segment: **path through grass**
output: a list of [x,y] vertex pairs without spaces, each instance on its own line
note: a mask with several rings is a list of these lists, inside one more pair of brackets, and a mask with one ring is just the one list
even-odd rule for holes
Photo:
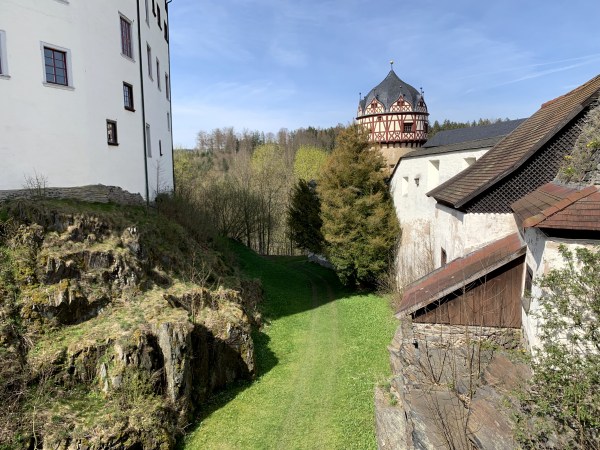
[[341,286],[333,273],[299,258],[262,258],[245,249],[237,249],[244,269],[249,276],[261,278],[266,294],[263,312],[267,325],[255,336],[259,377],[252,383],[223,393],[215,398],[205,417],[185,441],[184,449],[376,449],[374,431],[373,386],[390,372],[386,347],[391,341],[396,326],[386,299],[373,295],[358,295],[350,293]]

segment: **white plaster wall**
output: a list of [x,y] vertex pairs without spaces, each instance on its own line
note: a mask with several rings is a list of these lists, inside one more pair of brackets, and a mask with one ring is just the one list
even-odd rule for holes
[[[392,179],[390,188],[396,211],[402,230],[402,239],[398,253],[399,280],[402,284],[413,281],[441,265],[441,247],[446,250],[449,261],[464,254],[465,249],[476,248],[481,238],[489,234],[491,240],[495,236],[503,237],[513,229],[507,217],[476,217],[481,215],[465,215],[437,205],[435,199],[426,196],[427,192],[456,175],[467,167],[466,158],[479,158],[489,150],[488,148],[401,159]],[[483,233],[475,227],[483,227],[487,230]],[[473,232],[473,237],[466,234]],[[437,171],[433,163],[437,163]]]
[[525,340],[529,349],[532,350],[540,346],[540,341],[538,332],[540,324],[540,319],[534,316],[540,311],[539,302],[535,300],[540,297],[542,292],[538,285],[541,277],[548,274],[551,270],[565,267],[565,263],[559,251],[559,246],[562,244],[572,251],[578,248],[587,248],[591,249],[598,245],[598,241],[565,239],[547,237],[543,232],[536,228],[528,228],[524,234],[524,239],[527,245],[526,265],[532,270],[533,275],[532,298],[527,312],[525,301],[522,310],[522,327]]
[[[31,176],[36,172],[44,176],[50,186],[73,186],[99,183],[118,186],[146,197],[144,142],[137,28],[137,8],[135,0],[106,0],[102,2],[15,0],[1,0],[0,5],[0,30],[5,31],[7,58],[9,65],[8,77],[0,77],[0,98],[3,106],[0,110],[0,189],[18,189],[23,187],[26,176]],[[42,42],[68,50],[70,58],[71,86],[67,88],[45,85]],[[169,106],[163,93],[163,103],[146,93],[146,107],[165,141],[162,152],[171,159],[171,139],[158,124],[158,110],[162,110],[164,129]],[[120,13],[132,21],[134,61],[121,55]],[[123,103],[123,81],[133,84],[136,112],[125,110]],[[107,145],[106,119],[117,120],[119,146]],[[161,53],[161,64],[168,70],[168,44],[163,40],[163,44],[155,44],[155,49]],[[172,185],[172,168],[165,178]],[[140,17],[144,18],[142,1]],[[155,34],[163,34],[156,28]]]

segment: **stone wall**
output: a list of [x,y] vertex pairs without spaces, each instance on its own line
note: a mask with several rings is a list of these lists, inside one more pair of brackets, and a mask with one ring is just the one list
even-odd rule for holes
[[125,205],[144,205],[144,200],[140,194],[134,194],[115,186],[107,186],[99,184],[97,185],[92,185],[73,187],[42,187],[30,189],[10,190],[0,190],[0,201],[23,198],[38,198],[69,199],[89,202],[106,203],[115,203]]
[[483,327],[454,326],[434,324],[413,324],[409,318],[404,318],[401,322],[393,341],[389,347],[393,377],[390,382],[378,388],[375,395],[376,429],[379,449],[414,449],[447,448],[470,450],[496,449],[505,450],[517,448],[513,435],[514,425],[511,421],[510,392],[529,375],[527,366],[518,362],[520,334],[518,330]]

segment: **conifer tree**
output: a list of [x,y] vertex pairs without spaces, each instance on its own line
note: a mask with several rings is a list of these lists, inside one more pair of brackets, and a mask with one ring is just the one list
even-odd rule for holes
[[326,242],[326,253],[343,283],[363,287],[373,287],[381,276],[387,271],[391,253],[400,233],[398,222],[394,211],[383,171],[384,161],[380,153],[371,149],[368,140],[368,133],[361,127],[351,126],[338,136],[337,144],[323,171],[318,188],[321,201],[322,232]]
[[323,236],[321,231],[322,223],[320,215],[320,201],[315,191],[315,187],[301,178],[297,184],[293,187],[288,210],[287,223],[291,234],[291,238],[299,248],[318,254],[322,253],[323,249]]

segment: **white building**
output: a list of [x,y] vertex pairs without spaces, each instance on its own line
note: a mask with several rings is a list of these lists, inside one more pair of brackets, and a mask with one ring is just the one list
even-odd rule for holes
[[1,165],[0,190],[21,189],[26,183],[26,179],[37,175],[46,179],[48,186],[68,187],[95,184],[117,186],[133,193],[139,193],[146,199],[153,199],[158,191],[173,189],[168,11],[165,0],[109,0],[97,1],[53,0],[1,0],[0,5],[0,116],[0,151]]
[[[398,262],[401,273],[399,277],[401,282],[411,282],[444,263],[448,258],[453,259],[473,247],[467,239],[455,238],[450,242],[443,230],[451,230],[455,214],[444,215],[437,206],[435,199],[428,197],[427,193],[468,167],[486,153],[489,149],[524,121],[520,119],[483,126],[470,127],[439,132],[421,148],[413,150],[401,158],[393,173],[391,181],[391,193],[402,230],[402,237],[398,255]],[[478,220],[473,221],[469,218],[475,228],[480,225]]]
[[599,238],[600,199],[596,185],[585,187],[562,186],[552,182],[581,134],[586,118],[600,97],[600,75],[575,89],[546,103],[534,114],[467,168],[426,194],[436,201],[435,221],[432,227],[433,241],[444,257],[438,263],[442,266],[406,287],[398,315],[411,314],[416,321],[470,325],[522,327],[527,341],[535,345],[537,341],[535,316],[529,312],[536,309],[536,305],[530,305],[523,291],[535,285],[536,279],[558,264],[558,245],[564,242],[572,246],[591,245]]

